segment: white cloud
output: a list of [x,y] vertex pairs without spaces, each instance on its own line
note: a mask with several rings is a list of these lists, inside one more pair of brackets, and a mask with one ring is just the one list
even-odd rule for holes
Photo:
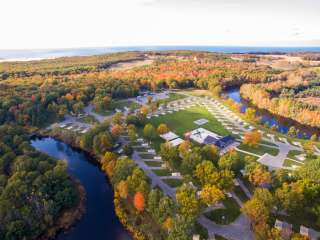
[[320,38],[318,23],[320,23],[320,2],[315,0],[271,0],[267,1],[255,0],[155,0],[30,0],[1,0],[0,4],[1,12],[0,18],[1,26],[0,49],[19,48],[44,48],[67,47],[95,46],[164,45],[255,45],[276,44],[280,42],[301,41],[308,41]]

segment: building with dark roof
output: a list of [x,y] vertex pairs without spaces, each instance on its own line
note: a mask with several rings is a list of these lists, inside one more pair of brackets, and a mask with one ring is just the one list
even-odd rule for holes
[[217,140],[214,144],[221,149],[225,148],[229,146],[235,142],[235,138],[229,135],[224,137],[223,137]]

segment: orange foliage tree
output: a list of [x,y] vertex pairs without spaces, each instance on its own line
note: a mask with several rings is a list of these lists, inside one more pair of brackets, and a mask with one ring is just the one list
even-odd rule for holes
[[244,136],[243,143],[250,146],[256,146],[261,139],[262,138],[262,134],[258,131],[256,130],[254,130],[250,132],[246,132]]
[[133,199],[134,206],[138,212],[143,212],[145,208],[145,199],[142,193],[141,192],[137,192],[134,196],[134,201]]
[[118,138],[120,135],[123,129],[121,125],[117,124],[116,124],[112,126],[111,133],[114,138]]

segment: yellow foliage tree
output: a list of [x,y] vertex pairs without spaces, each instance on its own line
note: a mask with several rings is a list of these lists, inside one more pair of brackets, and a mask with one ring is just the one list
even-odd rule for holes
[[125,181],[124,180],[120,181],[117,185],[117,190],[119,194],[119,196],[123,199],[127,199],[128,195],[128,183]]
[[201,192],[200,197],[203,202],[208,205],[212,205],[215,204],[220,201],[225,197],[223,191],[222,191],[217,187],[214,185],[206,185],[202,188]]
[[162,123],[158,126],[157,131],[159,135],[162,134],[168,133],[170,131],[167,125],[163,123]]

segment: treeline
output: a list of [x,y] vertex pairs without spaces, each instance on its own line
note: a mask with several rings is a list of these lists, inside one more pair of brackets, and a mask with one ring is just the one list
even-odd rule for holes
[[[219,56],[215,60],[214,55],[204,56],[213,60],[202,62],[191,60],[189,55],[186,60],[178,60],[166,59],[162,61],[157,61],[151,65],[128,70],[108,71],[102,70],[98,72],[94,71],[83,73],[72,73],[62,76],[55,76],[39,75],[28,77],[11,78],[0,83],[0,124],[10,122],[25,126],[41,126],[45,123],[49,123],[63,118],[67,112],[80,113],[86,105],[92,102],[97,111],[102,110],[107,110],[110,106],[113,99],[133,97],[137,95],[140,90],[156,90],[164,88],[187,88],[194,87],[204,89],[209,89],[219,94],[222,88],[245,82],[268,82],[277,79],[277,73],[267,68],[248,63],[244,63],[228,60],[222,60]],[[30,64],[30,69],[36,71],[40,69],[46,70],[50,68],[47,64],[62,69],[69,64],[74,65],[80,64],[95,64],[104,60],[119,57],[129,60],[131,56],[135,58],[137,53],[107,55],[91,57],[84,57],[84,63],[77,58],[73,61],[68,58],[41,61],[35,63],[14,63],[8,65],[13,68],[16,64],[27,69]],[[193,56],[198,56],[196,52]]]
[[63,58],[50,59],[38,61],[14,62],[8,62],[0,63],[0,79],[4,80],[10,78],[15,78],[37,76],[45,77],[65,75],[80,73],[84,73],[94,71],[99,71],[100,69],[104,69],[108,67],[112,64],[124,61],[142,60],[144,57],[142,53],[136,52],[126,52],[124,53],[115,53],[102,55],[90,56],[62,57]]
[[110,108],[112,102],[112,98],[125,98],[137,95],[139,88],[123,80],[115,81],[109,79],[96,84],[88,82],[79,83],[75,81],[71,82],[67,82],[63,80],[58,80],[46,81],[41,84],[34,83],[1,84],[0,101],[0,124],[13,122],[23,126],[41,126],[64,118],[64,115],[71,112],[75,114],[81,113],[86,105],[92,102],[97,109],[105,109]]
[[241,86],[240,91],[242,98],[249,100],[253,104],[259,108],[268,110],[269,112],[285,117],[290,118],[303,124],[318,127],[320,126],[320,112],[318,108],[313,106],[309,104],[303,103],[293,98],[281,97],[273,97],[262,86],[250,84],[246,84]]
[[68,167],[64,161],[57,161],[44,154],[38,152],[28,143],[28,137],[20,126],[2,125],[0,128],[0,227],[0,239],[6,240],[21,239],[37,239],[41,237],[53,237],[57,230],[57,223],[63,212],[78,205],[79,197],[75,185],[68,176],[66,168]]

